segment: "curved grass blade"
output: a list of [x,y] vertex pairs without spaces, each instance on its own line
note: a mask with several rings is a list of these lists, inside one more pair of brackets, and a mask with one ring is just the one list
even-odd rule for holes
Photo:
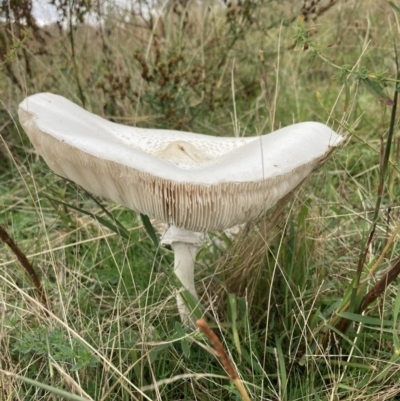
[[94,400],[91,398],[83,397],[73,394],[61,389],[54,387],[48,385],[28,378],[23,376],[18,375],[4,370],[0,370],[0,373],[11,377],[31,385],[52,393],[66,400],[77,401],[83,401]]
[[148,216],[144,214],[140,213],[140,216],[143,224],[149,236],[157,248],[159,245],[159,240],[157,235],[152,225]]
[[51,197],[46,197],[50,200],[59,204],[61,204],[67,207],[75,210],[79,212],[87,215],[91,217],[97,221],[101,224],[125,239],[129,239],[129,233],[123,226],[119,224],[117,225],[110,221],[106,219],[91,212],[87,211],[83,209],[67,203]]
[[393,3],[394,2],[389,1],[388,3],[391,8],[395,11],[400,14],[400,8]]
[[96,199],[93,195],[88,192],[83,188],[81,187],[82,189],[87,195],[89,197],[102,209],[111,220],[115,222],[117,226],[121,228],[123,230],[125,230],[125,228],[115,217],[112,213],[108,211],[106,207],[104,207],[102,203]]

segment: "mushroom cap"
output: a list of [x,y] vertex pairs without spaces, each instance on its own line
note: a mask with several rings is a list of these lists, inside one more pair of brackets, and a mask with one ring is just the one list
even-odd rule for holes
[[89,112],[63,97],[48,93],[40,93],[26,98],[19,106],[19,119],[32,144],[54,172],[75,182],[92,193],[112,200],[136,211],[156,218],[184,229],[202,232],[225,229],[255,219],[302,182],[343,139],[324,124],[312,122],[299,123],[262,136],[246,138],[226,138],[176,131],[130,127],[111,122]]

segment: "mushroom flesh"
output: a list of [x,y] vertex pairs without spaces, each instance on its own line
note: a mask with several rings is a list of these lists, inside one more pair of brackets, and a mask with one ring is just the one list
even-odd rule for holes
[[[175,256],[175,272],[185,288],[196,298],[193,273],[195,256],[199,245],[199,233],[221,230],[256,219],[310,175],[343,138],[326,125],[314,122],[299,123],[262,136],[242,138],[219,137],[169,130],[135,128],[113,123],[89,112],[63,97],[48,93],[40,93],[27,97],[19,106],[19,119],[32,144],[54,172],[75,182],[93,194],[110,199],[129,208],[168,223],[170,227],[162,242],[172,246]],[[178,296],[178,306],[182,320],[188,319],[188,311],[182,299]]]

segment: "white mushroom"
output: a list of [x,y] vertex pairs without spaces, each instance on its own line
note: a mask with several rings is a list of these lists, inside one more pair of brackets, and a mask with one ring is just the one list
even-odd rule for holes
[[[240,138],[225,138],[175,131],[129,127],[110,122],[85,110],[61,96],[42,92],[27,98],[19,105],[19,119],[35,148],[54,172],[75,182],[94,194],[108,198],[136,211],[166,222],[172,226],[162,242],[171,244],[175,254],[175,271],[184,286],[197,298],[193,276],[194,261],[199,241],[197,233],[221,230],[256,219],[305,179],[343,138],[326,125],[313,122],[306,122],[290,126],[260,137]],[[188,311],[178,296],[178,304],[181,317],[185,321]]]

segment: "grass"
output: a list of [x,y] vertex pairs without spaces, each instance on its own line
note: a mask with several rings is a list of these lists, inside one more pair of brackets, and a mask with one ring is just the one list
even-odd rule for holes
[[[35,154],[17,121],[17,104],[28,94],[43,91],[58,93],[109,119],[130,125],[188,130],[216,135],[258,135],[295,122],[310,120],[326,122],[349,137],[347,141],[300,189],[282,201],[262,219],[243,228],[236,234],[212,233],[210,242],[201,249],[196,262],[196,278],[207,320],[223,344],[252,400],[386,400],[399,398],[400,387],[398,320],[400,304],[397,278],[361,311],[361,300],[399,260],[399,136],[396,124],[390,131],[393,92],[397,73],[394,47],[398,42],[398,12],[388,4],[365,0],[361,2],[338,2],[325,11],[303,9],[305,22],[296,20],[301,10],[289,2],[245,2],[235,8],[217,4],[165,7],[153,20],[130,15],[114,8],[101,29],[75,22],[62,31],[54,27],[41,29],[7,21],[0,24],[0,104],[0,224],[24,253],[39,276],[52,312],[46,318],[30,278],[6,244],[0,244],[0,400],[74,399],[79,400],[241,400],[241,396],[220,364],[204,334],[181,327],[175,303],[176,284],[172,274],[173,259],[170,251],[157,247],[147,234],[139,215],[114,204],[92,198],[77,186],[54,175]],[[99,218],[118,221],[127,235],[119,235],[99,222]],[[393,134],[386,172],[383,166],[389,132]],[[337,327],[346,320],[349,324],[343,333]],[[365,262],[358,267],[367,247]],[[375,225],[374,236],[367,239]]]

